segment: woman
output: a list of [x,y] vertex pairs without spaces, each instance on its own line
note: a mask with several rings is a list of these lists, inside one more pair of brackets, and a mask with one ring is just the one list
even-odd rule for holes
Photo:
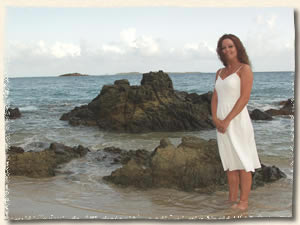
[[[229,189],[229,202],[234,203],[231,208],[236,208],[242,210],[248,209],[248,197],[251,189],[252,181],[252,176],[251,171],[254,172],[256,168],[260,168],[261,166],[257,153],[252,123],[246,106],[250,97],[253,80],[253,76],[247,54],[244,47],[239,38],[231,34],[225,34],[219,39],[217,47],[217,53],[225,68],[219,69],[216,74],[215,87],[212,98],[211,103],[212,118],[217,130],[217,141],[220,155],[223,167],[227,174]],[[239,189],[240,187],[240,199],[237,203]]]

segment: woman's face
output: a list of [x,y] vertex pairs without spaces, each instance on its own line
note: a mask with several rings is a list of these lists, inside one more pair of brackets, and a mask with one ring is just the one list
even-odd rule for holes
[[228,59],[229,61],[233,59],[237,58],[237,50],[235,46],[233,41],[230,39],[224,39],[222,42],[222,51],[227,61]]

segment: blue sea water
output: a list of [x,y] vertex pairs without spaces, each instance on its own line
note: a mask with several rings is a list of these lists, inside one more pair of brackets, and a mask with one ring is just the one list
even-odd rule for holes
[[[85,158],[71,161],[61,169],[68,172],[66,176],[59,176],[49,179],[12,178],[9,187],[10,195],[9,218],[14,219],[26,216],[37,216],[34,218],[52,218],[52,215],[64,218],[73,218],[74,214],[80,218],[89,218],[85,215],[94,215],[102,218],[118,216],[126,218],[130,216],[158,217],[171,214],[178,215],[182,218],[192,218],[196,215],[211,215],[222,216],[226,214],[222,207],[222,199],[227,198],[227,192],[219,192],[212,195],[201,195],[193,193],[186,193],[174,190],[151,190],[144,192],[134,189],[120,189],[103,183],[101,177],[105,175],[109,175],[116,166],[108,168],[96,160],[96,150],[109,146],[119,147],[123,149],[145,149],[150,151],[158,146],[161,138],[168,137],[173,144],[179,144],[183,135],[192,135],[207,139],[216,138],[216,133],[214,129],[210,130],[189,132],[154,132],[142,134],[111,133],[100,130],[96,127],[70,126],[67,121],[58,120],[62,114],[71,111],[74,107],[88,103],[99,94],[103,85],[113,84],[115,80],[128,79],[131,85],[140,85],[142,75],[111,75],[107,76],[9,78],[6,87],[7,93],[6,100],[6,106],[11,108],[18,107],[22,114],[22,118],[6,121],[6,136],[9,144],[22,147],[26,150],[40,151],[48,147],[51,142],[58,142],[70,146],[82,145],[92,150]],[[289,116],[277,116],[271,121],[252,121],[260,160],[267,165],[275,165],[285,172],[288,178],[252,192],[249,216],[291,217],[292,209],[293,146],[293,140],[294,120]],[[247,106],[249,110],[257,109],[265,110],[272,108],[279,108],[279,102],[294,97],[294,72],[255,72],[251,98]],[[214,89],[215,74],[209,73],[199,74],[169,74],[173,82],[174,89],[191,93],[203,94]],[[25,206],[31,204],[30,210]]]
[[[115,80],[122,79],[128,79],[131,85],[140,85],[142,75],[111,75],[107,76],[67,77],[42,77],[20,78],[9,78],[6,88],[9,91],[6,99],[6,106],[11,107],[19,107],[22,114],[22,118],[15,120],[7,121],[8,128],[7,133],[10,138],[10,144],[27,148],[33,142],[43,142],[62,141],[69,145],[67,137],[64,141],[64,136],[75,136],[69,143],[85,143],[92,147],[94,141],[85,136],[87,130],[92,132],[94,136],[100,136],[106,133],[94,128],[82,127],[78,128],[70,126],[66,121],[60,121],[59,119],[62,114],[67,112],[75,107],[88,103],[99,94],[103,85],[109,84],[113,84]],[[254,81],[250,100],[248,104],[248,109],[252,110],[256,108],[263,110],[271,108],[279,108],[279,101],[286,100],[294,97],[294,72],[258,72],[254,74]],[[257,135],[257,145],[261,147],[261,151],[268,152],[276,155],[276,150],[266,149],[272,146],[279,151],[277,144],[273,145],[273,141],[283,143],[278,146],[285,146],[285,149],[292,144],[291,131],[293,125],[291,121],[290,117],[277,117],[272,121],[253,122]],[[191,93],[202,94],[213,90],[215,75],[211,73],[203,73],[201,74],[169,74],[173,82],[174,89]],[[82,134],[74,133],[75,130],[83,133]],[[281,137],[280,141],[273,137]]]

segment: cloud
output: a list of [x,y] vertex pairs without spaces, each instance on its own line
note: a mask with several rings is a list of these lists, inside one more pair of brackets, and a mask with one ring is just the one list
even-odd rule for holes
[[43,40],[39,40],[39,41],[35,43],[31,42],[30,43],[18,42],[10,42],[6,50],[7,53],[9,58],[17,58],[26,56],[27,57],[35,57],[33,56],[48,57],[60,58],[67,57],[75,57],[80,56],[80,46],[70,43],[55,42],[54,44],[48,44],[44,41]]
[[141,48],[142,53],[146,54],[147,55],[151,55],[159,53],[161,45],[160,47],[159,43],[153,38],[148,36],[143,35],[137,39],[137,45],[140,50]]
[[64,57],[69,56],[73,57],[80,56],[80,47],[76,45],[69,43],[63,43],[57,42],[52,46],[50,47],[50,51],[51,55],[56,56],[54,57],[60,58]]
[[110,53],[124,54],[125,52],[124,50],[119,47],[115,45],[105,44],[103,44],[102,47],[103,52],[109,52],[107,53],[112,52]]
[[[136,71],[145,72],[158,70],[173,71],[203,71],[203,65],[211,65],[207,60],[216,62],[217,58],[213,49],[205,42],[197,42],[183,43],[177,46],[170,45],[167,40],[157,38],[147,35],[137,35],[136,29],[130,28],[129,29],[121,30],[119,40],[107,43],[92,43],[86,40],[80,40],[79,44],[62,42],[49,43],[45,41],[41,40],[35,43],[33,42],[28,43],[11,41],[8,45],[6,57],[9,58],[6,68],[9,76],[17,76],[25,73],[34,76],[47,75],[51,76],[71,72],[77,72],[97,75],[106,74],[112,74],[120,72]],[[206,60],[206,63],[200,63]]]
[[276,22],[277,16],[273,15],[268,19],[266,21],[270,28],[273,28]]
[[184,55],[192,57],[199,57],[203,59],[211,59],[216,57],[216,53],[214,49],[207,44],[207,42],[203,41],[202,42],[194,43],[186,43],[183,47],[182,52],[183,50]]
[[270,71],[279,70],[289,70],[294,67],[294,45],[292,36],[285,38],[283,34],[278,25],[277,15],[273,14],[274,15],[260,15],[256,17],[256,25],[251,28],[248,32],[247,37],[244,42],[246,48],[255,70],[262,71],[268,70]]
[[[53,75],[71,72],[77,72],[97,75],[133,71],[147,72],[161,69],[167,71],[213,71],[222,66],[218,59],[214,46],[208,44],[210,40],[201,40],[177,43],[147,34],[140,34],[133,26],[125,29],[120,30],[119,35],[116,39],[108,42],[101,42],[93,43],[87,40],[80,40],[78,43],[57,41],[52,44],[44,40],[27,42],[11,41],[6,45],[7,71],[9,75],[14,76],[25,73],[33,76],[42,75]],[[284,39],[282,33],[278,28],[278,17],[275,15],[260,15],[255,18],[253,26],[249,27],[248,31],[242,39],[254,68],[255,71],[272,70],[288,70],[294,67],[294,43],[289,39]]]
[[257,15],[256,18],[256,23],[258,26],[262,26],[266,27],[267,26],[269,28],[273,29],[275,24],[276,24],[276,21],[278,17],[278,16],[274,14],[272,15],[267,15],[269,16],[263,15]]
[[34,50],[33,48],[33,53],[38,55],[42,55],[47,54],[49,50],[46,45],[44,41],[40,40],[37,44],[37,46]]
[[120,45],[122,46],[123,50],[129,53],[133,53],[142,55],[147,56],[156,55],[154,54],[159,54],[160,52],[161,47],[157,40],[151,36],[143,35],[138,36],[136,30],[136,29],[131,27],[123,30],[120,33],[120,41],[121,41]]
[[122,30],[120,33],[121,41],[122,41],[127,45],[130,47],[135,48],[137,48],[138,47],[136,41],[136,29],[134,28],[127,28],[129,29]]

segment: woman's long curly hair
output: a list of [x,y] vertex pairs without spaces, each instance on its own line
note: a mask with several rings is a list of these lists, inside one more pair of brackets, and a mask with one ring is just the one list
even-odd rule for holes
[[251,67],[251,63],[249,59],[245,49],[242,43],[238,37],[232,34],[224,34],[219,40],[217,46],[217,53],[219,58],[222,62],[224,66],[228,66],[227,65],[226,59],[222,51],[222,43],[224,39],[228,39],[232,40],[237,50],[237,55],[239,62],[246,64],[250,65]]

